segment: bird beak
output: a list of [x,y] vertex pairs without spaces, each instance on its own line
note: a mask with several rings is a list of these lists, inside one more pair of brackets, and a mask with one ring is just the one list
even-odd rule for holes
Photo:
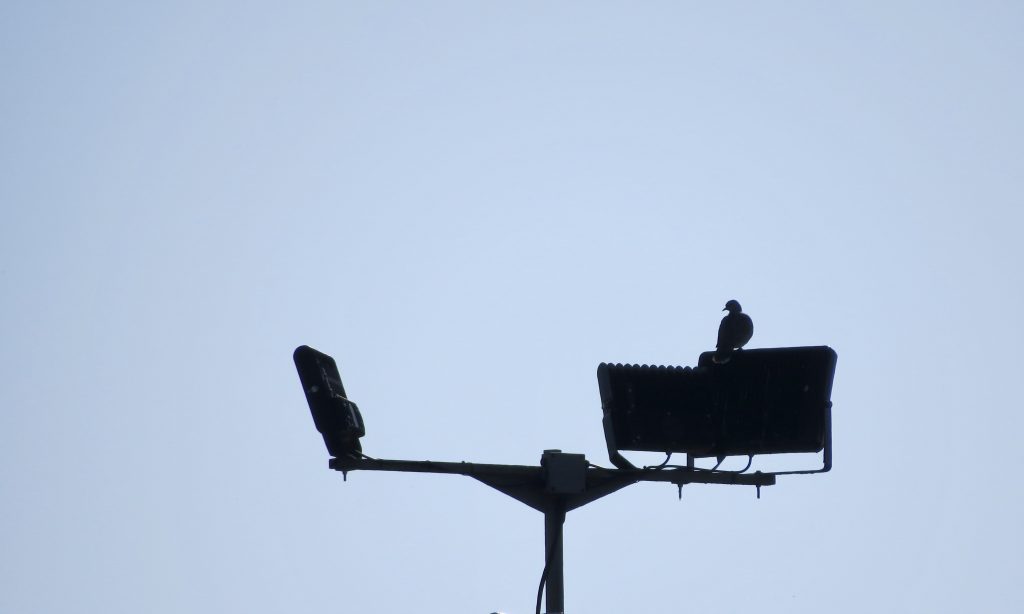
[[727,311],[728,308],[726,307],[725,309],[724,307],[722,311]]

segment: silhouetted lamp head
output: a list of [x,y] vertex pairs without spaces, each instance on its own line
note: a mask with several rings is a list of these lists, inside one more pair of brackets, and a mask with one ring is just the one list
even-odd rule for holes
[[731,313],[736,313],[741,312],[742,309],[740,304],[735,300],[729,300],[726,304],[723,311],[727,311]]
[[614,463],[619,450],[687,453],[695,457],[811,452],[819,452],[830,441],[831,391],[837,355],[830,347],[808,347],[755,349],[737,352],[727,364],[713,363],[714,352],[703,352],[696,368],[637,365],[601,364],[597,372],[609,453]]
[[304,392],[317,430],[321,433],[330,455],[336,457],[361,455],[361,447],[359,439],[365,435],[365,427],[357,405],[346,398],[339,371],[333,357],[306,346],[300,346],[294,352],[293,357]]

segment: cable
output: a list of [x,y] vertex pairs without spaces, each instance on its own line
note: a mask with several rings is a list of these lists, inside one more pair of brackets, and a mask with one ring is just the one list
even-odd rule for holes
[[672,456],[672,452],[667,452],[666,458],[660,465],[652,466],[644,466],[643,469],[646,470],[657,470],[667,467],[668,463]]
[[551,548],[547,555],[545,565],[540,580],[536,602],[536,614],[541,614],[541,603],[546,584],[548,569],[551,563],[555,553],[560,544],[562,536],[562,523],[559,523],[557,532],[551,545]]
[[[669,465],[664,463],[654,467],[646,467],[643,469],[672,469],[687,470],[697,472],[706,472],[721,473],[740,474],[746,472],[751,467],[752,463],[753,455],[748,455],[748,463],[742,470],[720,470],[718,468],[724,460],[724,458],[711,468],[701,467],[694,467],[683,465]],[[775,473],[775,475],[780,475],[783,473]]]
[[751,467],[753,456],[751,453],[749,456],[748,454],[748,462],[747,464],[743,469],[738,471],[737,473],[743,473],[745,472]]
[[[752,464],[753,455],[748,455],[748,463],[742,470],[721,470],[717,468],[724,462],[724,458],[711,468],[686,465],[668,464],[673,453],[669,452],[665,460],[660,465],[643,466],[641,471],[652,471],[664,469],[674,469],[698,472],[733,473],[739,474],[744,473],[749,470]],[[774,473],[776,475],[784,475],[792,473],[796,474],[821,472],[821,470],[812,470],[810,471],[778,472]],[[603,467],[588,461],[588,467],[610,471],[616,470]]]

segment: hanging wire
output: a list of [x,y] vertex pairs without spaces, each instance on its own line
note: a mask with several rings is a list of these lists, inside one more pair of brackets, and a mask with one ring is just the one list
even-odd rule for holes
[[740,470],[736,473],[743,473],[747,471],[751,466],[753,457],[753,454],[749,454],[751,455],[748,455],[748,462],[745,467],[741,470]]
[[[708,472],[721,473],[738,474],[743,473],[749,470],[752,464],[753,454],[748,455],[747,465],[742,470],[730,470],[718,469],[725,457],[710,468],[684,465],[667,464],[667,462],[660,465],[648,467],[644,467],[645,470],[668,469],[680,469],[698,472]],[[775,473],[775,475],[783,475],[784,473]]]
[[668,463],[672,456],[672,452],[667,452],[666,458],[661,464],[652,466],[644,466],[643,469],[646,470],[658,470],[667,467]]
[[536,614],[541,614],[541,608],[542,596],[545,591],[548,571],[555,553],[559,547],[562,536],[562,523],[559,523],[556,534],[552,542],[550,551],[548,552],[544,568],[540,580],[536,602]]

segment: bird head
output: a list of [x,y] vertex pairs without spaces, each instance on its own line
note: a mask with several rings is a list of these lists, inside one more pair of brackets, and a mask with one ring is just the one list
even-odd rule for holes
[[737,313],[742,311],[741,307],[737,300],[729,300],[726,304],[723,311],[728,311],[731,313]]

